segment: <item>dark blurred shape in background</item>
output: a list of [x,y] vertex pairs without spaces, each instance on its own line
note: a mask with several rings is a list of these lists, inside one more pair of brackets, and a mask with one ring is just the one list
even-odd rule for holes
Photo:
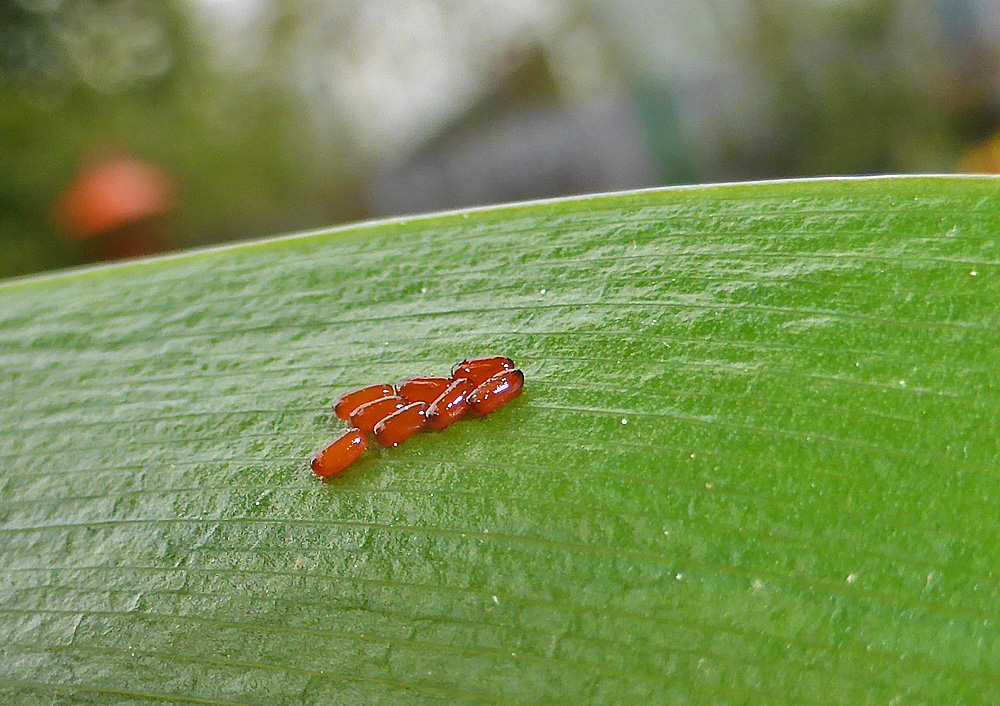
[[430,0],[0,0],[0,276],[394,214],[549,196],[688,182],[815,175],[899,172],[1000,171],[1000,0]]

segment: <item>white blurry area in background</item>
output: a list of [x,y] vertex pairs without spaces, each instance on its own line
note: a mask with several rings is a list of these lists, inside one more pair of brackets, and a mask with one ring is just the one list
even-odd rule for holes
[[334,144],[325,136],[346,126],[351,160],[364,175],[362,190],[370,216],[553,195],[688,181],[862,171],[948,169],[955,155],[940,118],[966,97],[949,94],[949,86],[964,85],[963,65],[979,71],[978,47],[998,44],[998,0],[449,0],[196,0],[217,19],[234,66],[252,66],[253,45],[277,34],[288,39],[280,66],[316,114],[314,142],[317,156]]
[[370,213],[374,215],[649,185],[660,180],[641,113],[622,76],[621,56],[607,42],[589,10],[566,0],[497,0],[457,1],[369,0],[365,2],[331,2],[323,0],[202,0],[202,7],[215,15],[222,32],[245,34],[237,63],[248,67],[244,49],[254,47],[253,28],[283,26],[292,34],[285,66],[317,114],[316,150],[322,151],[326,115],[349,127],[355,159],[370,176],[361,188]]
[[257,52],[275,31],[291,34],[282,68],[313,103],[317,114],[344,115],[351,126],[355,145],[381,165],[403,159],[436,131],[441,124],[462,111],[483,92],[490,90],[500,66],[513,54],[536,45],[542,39],[557,31],[564,21],[565,3],[558,0],[505,0],[442,2],[434,0],[195,0],[225,40],[216,49],[236,67],[253,67]]

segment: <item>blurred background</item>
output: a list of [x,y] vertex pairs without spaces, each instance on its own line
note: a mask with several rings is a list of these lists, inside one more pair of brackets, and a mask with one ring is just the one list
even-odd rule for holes
[[658,185],[757,178],[898,172],[1000,172],[1000,16],[999,0],[312,0],[0,0],[0,277],[389,215],[540,197]]

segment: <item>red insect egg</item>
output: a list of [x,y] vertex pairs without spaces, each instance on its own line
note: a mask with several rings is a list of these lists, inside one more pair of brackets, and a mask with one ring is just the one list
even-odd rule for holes
[[467,396],[467,402],[475,414],[482,417],[494,411],[519,395],[523,388],[524,376],[522,371],[515,369],[496,374],[485,382],[477,387]]
[[426,414],[428,427],[437,430],[444,429],[462,417],[468,411],[467,395],[475,389],[475,384],[464,378],[458,378],[428,407]]
[[410,403],[421,402],[430,405],[449,387],[452,382],[450,378],[436,377],[417,377],[403,380],[397,384],[397,394],[405,399]]
[[326,478],[342,471],[357,459],[367,448],[368,444],[366,436],[360,431],[352,429],[318,453],[311,463],[312,470],[319,477]]
[[362,405],[353,411],[349,419],[352,426],[359,430],[369,434],[373,433],[377,423],[394,412],[406,406],[407,401],[399,396],[388,396]]
[[395,391],[391,385],[380,384],[365,387],[340,397],[334,405],[334,411],[337,417],[346,421],[350,419],[351,414],[360,406],[385,397],[394,395]]
[[499,356],[464,360],[452,368],[452,379],[464,378],[470,380],[474,385],[479,386],[494,376],[505,371],[515,369],[515,364],[510,358]]
[[375,438],[383,447],[395,447],[415,434],[428,422],[425,415],[427,406],[424,402],[416,402],[400,409],[386,417],[377,423],[374,429]]

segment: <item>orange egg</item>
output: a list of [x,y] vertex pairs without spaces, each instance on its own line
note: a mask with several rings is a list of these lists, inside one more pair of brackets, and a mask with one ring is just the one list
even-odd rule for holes
[[467,401],[473,412],[479,416],[484,416],[494,411],[519,395],[523,389],[524,381],[524,376],[522,371],[515,369],[496,374],[480,385],[468,395]]
[[361,405],[351,414],[349,420],[352,426],[366,433],[372,434],[377,423],[394,412],[406,406],[407,402],[400,396],[389,396]]
[[362,405],[395,394],[395,390],[391,385],[380,384],[366,387],[344,395],[337,400],[334,407],[334,411],[337,417],[346,421],[350,419],[351,414]]
[[432,403],[448,388],[452,381],[450,378],[436,377],[418,377],[401,380],[396,386],[397,394],[411,403],[416,402],[423,402],[428,405]]
[[475,387],[472,382],[464,378],[457,378],[428,408],[426,414],[428,425],[431,429],[440,430],[452,424],[464,415],[468,410],[467,396]]
[[426,413],[427,405],[422,402],[416,402],[400,409],[378,422],[374,429],[375,438],[383,447],[394,447],[408,439],[426,425]]
[[316,475],[325,478],[341,472],[356,460],[367,448],[368,444],[366,436],[361,431],[352,429],[318,453],[311,463],[312,469]]
[[463,360],[452,368],[452,379],[464,378],[469,380],[476,386],[480,385],[497,374],[516,367],[513,361],[509,358],[500,356]]

